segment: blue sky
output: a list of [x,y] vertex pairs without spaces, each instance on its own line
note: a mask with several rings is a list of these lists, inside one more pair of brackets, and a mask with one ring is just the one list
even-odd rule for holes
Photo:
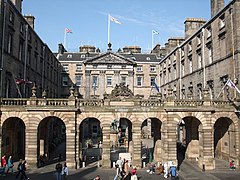
[[110,14],[121,22],[121,25],[111,22],[110,37],[113,50],[116,50],[127,45],[137,45],[141,47],[143,52],[149,52],[152,45],[152,30],[158,31],[160,35],[154,35],[154,44],[158,43],[164,45],[169,37],[184,37],[184,22],[187,17],[196,18],[203,18],[208,21],[210,17],[210,0],[23,0],[23,14],[30,14],[35,16],[35,30],[44,42],[47,43],[50,48],[53,52],[56,52],[58,48],[58,44],[64,42],[64,32],[65,28],[71,29],[73,33],[71,34],[67,34],[67,47],[69,51],[78,51],[80,45],[92,45],[97,47],[104,51],[107,49],[108,29],[108,14]]

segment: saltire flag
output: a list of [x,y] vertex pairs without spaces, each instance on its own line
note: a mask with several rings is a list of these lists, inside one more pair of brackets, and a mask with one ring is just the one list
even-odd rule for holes
[[17,85],[22,84],[32,84],[32,81],[26,81],[22,79],[16,79],[16,84],[19,84]]
[[117,18],[113,17],[110,15],[109,16],[110,21],[114,22],[118,24],[122,24],[121,23]]
[[26,82],[22,79],[16,79],[16,84],[22,84]]
[[68,28],[66,28],[65,31],[67,33],[72,33],[72,30]]
[[159,34],[156,30],[152,30],[152,34],[154,35],[158,35]]
[[226,85],[233,89],[235,89],[239,94],[240,92],[240,91],[234,83],[229,79],[228,80],[226,83]]
[[159,88],[155,81],[153,81],[153,84],[157,92],[160,93]]

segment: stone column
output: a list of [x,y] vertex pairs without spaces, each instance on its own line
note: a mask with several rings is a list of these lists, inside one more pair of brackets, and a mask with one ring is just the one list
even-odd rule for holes
[[142,167],[142,159],[141,155],[142,155],[141,151],[142,147],[141,136],[141,124],[133,124],[132,131],[132,135],[133,149],[132,160],[133,166],[137,166],[135,167],[140,168]]
[[77,133],[76,135],[75,122],[75,114],[73,114],[71,115],[73,116],[69,117],[69,121],[65,122],[66,128],[66,160],[68,167],[72,169],[75,168],[76,168],[77,162],[76,160],[77,156],[76,152],[77,150],[76,143],[77,145],[76,138],[75,140]]
[[[26,134],[25,152],[25,158],[30,167],[36,167],[37,163],[37,158],[38,160],[37,153],[37,142],[38,124],[34,123],[25,122],[26,126],[25,132]],[[29,121],[36,122],[39,120],[36,118],[32,117],[27,120]]]
[[102,125],[103,129],[102,132],[103,136],[102,149],[102,167],[105,168],[111,168],[110,152],[110,124],[104,124]]
[[203,127],[202,133],[203,143],[203,151],[200,155],[200,157],[198,163],[199,167],[202,169],[207,170],[211,170],[215,169],[214,151],[214,134],[211,126],[206,126],[208,127]]

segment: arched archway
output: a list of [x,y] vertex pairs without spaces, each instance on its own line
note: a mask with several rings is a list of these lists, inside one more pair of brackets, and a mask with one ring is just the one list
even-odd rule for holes
[[202,146],[202,139],[200,133],[201,135],[202,126],[201,122],[196,118],[191,116],[187,117],[185,117],[179,122],[177,132],[178,132],[177,145],[177,153],[178,165],[180,166],[182,162],[185,158],[195,161],[195,160],[199,159],[200,153],[200,149]]
[[149,118],[145,120],[144,120],[141,127],[142,141],[142,146],[143,146],[142,150],[142,154],[143,162],[149,163],[147,162],[152,161],[153,161],[154,158],[154,161],[159,162],[161,158],[160,156],[161,154],[161,129],[162,123],[159,119],[155,118]]
[[235,149],[236,144],[236,140],[235,135],[236,137],[235,127],[233,122],[231,119],[222,117],[217,120],[214,125],[214,156],[219,159],[223,159],[229,161],[230,159],[230,157],[235,157],[236,155],[236,147]]
[[64,122],[60,119],[56,117],[47,117],[41,121],[38,127],[37,147],[38,147],[37,151],[38,163],[38,167],[42,166],[46,164],[55,163],[55,162],[60,160],[62,161],[66,160],[66,128]]
[[4,121],[2,128],[2,145],[1,149],[2,151],[2,155],[4,155],[7,157],[10,155],[12,155],[13,160],[16,161],[20,159],[25,159],[25,125],[23,121],[19,118],[15,117],[11,117]]
[[87,164],[92,163],[90,162],[96,161],[101,159],[102,133],[102,129],[100,125],[100,121],[98,119],[89,117],[89,118],[84,119],[79,126],[79,154],[80,162],[83,161]]

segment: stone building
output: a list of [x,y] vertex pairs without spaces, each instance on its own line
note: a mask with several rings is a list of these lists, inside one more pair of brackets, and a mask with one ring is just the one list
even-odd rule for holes
[[240,21],[239,16],[239,1],[235,0],[231,1],[224,7],[224,0],[211,0],[211,14],[212,16],[210,20],[206,22],[203,19],[189,18],[185,21],[185,39],[183,42],[176,44],[174,48],[160,61],[160,76],[158,84],[160,84],[161,93],[165,96],[168,88],[172,88],[176,99],[183,99],[187,98],[202,99],[203,89],[208,89],[210,94],[210,99],[218,98],[223,99],[232,98],[236,98],[236,92],[229,92],[227,87],[222,94],[221,90],[229,78],[238,86],[239,82],[239,47],[239,25]]
[[90,46],[83,46],[79,48],[80,52],[73,53],[71,52],[66,52],[62,44],[60,44],[58,54],[56,55],[63,67],[63,80],[62,82],[63,88],[66,87],[63,96],[64,97],[68,96],[69,88],[73,82],[78,89],[78,92],[85,98],[97,97],[102,98],[106,95],[110,94],[114,87],[119,84],[122,83],[126,85],[133,91],[134,95],[147,98],[150,96],[158,94],[154,86],[154,82],[159,78],[159,66],[160,58],[156,54],[142,53],[140,47],[136,46],[127,46],[122,49],[124,50],[119,49],[118,52],[112,52],[111,44],[109,44],[108,52],[102,53],[94,47]]
[[29,97],[31,94],[31,88],[34,83],[37,88],[37,96],[41,96],[42,91],[46,90],[49,97],[58,97],[60,92],[60,80],[61,65],[49,48],[40,38],[34,30],[34,16],[30,15],[22,16],[21,12],[22,4],[22,0],[0,0],[0,10],[1,14],[0,19],[0,46],[1,50],[0,55],[0,67],[1,71],[0,86],[0,97]]

